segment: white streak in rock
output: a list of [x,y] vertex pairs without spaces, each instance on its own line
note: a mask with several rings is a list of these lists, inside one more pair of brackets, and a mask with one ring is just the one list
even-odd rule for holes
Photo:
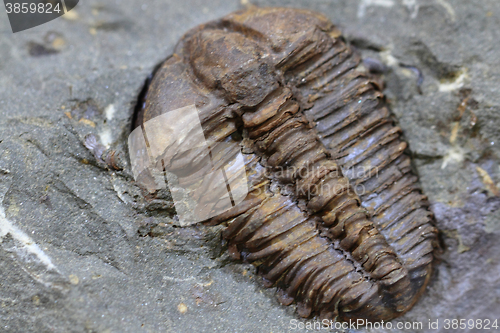
[[394,6],[395,2],[394,0],[361,0],[358,6],[358,11],[357,15],[359,19],[364,17],[366,13],[366,9],[371,6],[377,6],[389,8],[393,6]]
[[114,104],[109,104],[105,109],[105,115],[107,120],[110,121],[112,120],[116,111]]
[[113,137],[112,132],[109,126],[109,122],[114,118],[114,115],[116,111],[114,104],[109,104],[105,109],[104,111],[106,119],[108,123],[104,124],[103,128],[99,134],[100,140],[103,145],[108,149],[113,141]]
[[454,10],[452,6],[445,0],[436,0],[436,2],[440,5],[446,10],[450,17],[453,22],[457,21],[456,20],[456,15]]
[[69,286],[69,281],[60,273],[51,260],[29,236],[9,221],[6,217],[4,208],[0,206],[0,245],[6,252],[11,254],[17,265],[33,279],[48,288],[55,289],[62,291],[68,290]]
[[40,262],[46,266],[47,270],[55,270],[56,268],[53,264],[50,259],[31,238],[27,235],[21,230],[15,226],[6,218],[4,208],[0,205],[0,244],[3,238],[9,234],[10,234],[17,244],[16,249],[17,254],[23,257],[32,254],[36,256]]
[[466,70],[462,70],[460,75],[453,81],[445,83],[441,83],[439,86],[439,91],[442,92],[448,92],[453,91],[459,89],[463,86],[465,80],[468,76]]
[[391,54],[391,48],[388,49],[380,53],[382,60],[386,65],[390,67],[394,67],[399,65],[399,61]]
[[464,161],[465,157],[465,152],[461,147],[457,146],[453,146],[448,150],[443,159],[442,166],[441,164],[441,169],[445,169],[450,162],[453,163],[460,163]]
[[168,276],[163,276],[163,280],[178,282],[185,282],[193,280],[195,280],[195,278],[196,277],[192,276],[185,278],[179,278]]
[[100,140],[103,146],[104,145],[108,150],[113,140],[112,135],[112,131],[107,127],[106,126],[99,134]]
[[410,13],[410,17],[411,19],[415,19],[417,17],[419,9],[419,5],[417,0],[402,0],[402,4],[405,6],[406,6]]

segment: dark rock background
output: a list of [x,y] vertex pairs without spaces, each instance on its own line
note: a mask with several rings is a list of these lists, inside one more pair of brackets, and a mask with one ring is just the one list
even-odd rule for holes
[[[185,229],[173,227],[169,202],[149,202],[143,199],[130,174],[126,144],[134,105],[146,77],[159,62],[169,55],[177,41],[187,29],[244,7],[237,1],[179,1],[85,0],[65,16],[38,27],[12,35],[5,12],[0,13],[0,332],[272,332],[307,331],[294,328],[290,320],[300,320],[293,308],[279,305],[272,289],[263,288],[252,266],[230,261],[220,240],[219,228],[194,227]],[[500,319],[500,74],[500,8],[495,0],[346,0],[290,1],[254,1],[259,6],[289,6],[318,10],[331,19],[363,54],[386,63],[386,95],[413,152],[415,165],[436,218],[444,250],[426,294],[410,312],[392,323],[422,322],[424,332],[479,331],[483,330],[444,330],[444,319]],[[83,145],[87,134],[93,134],[121,156],[125,171],[111,171]],[[417,68],[425,78],[419,94],[417,72],[400,64]],[[428,329],[428,321],[439,321],[439,330]],[[419,331],[374,329],[370,332]]]

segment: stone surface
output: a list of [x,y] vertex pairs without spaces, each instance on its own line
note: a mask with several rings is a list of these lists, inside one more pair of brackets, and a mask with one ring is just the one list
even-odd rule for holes
[[[195,331],[267,332],[308,331],[294,328],[307,323],[294,313],[294,307],[279,306],[272,289],[263,288],[253,267],[230,260],[219,236],[220,227],[174,228],[170,204],[144,201],[133,181],[127,160],[126,141],[131,125],[133,108],[141,87],[153,67],[169,55],[179,37],[190,28],[243,7],[238,1],[106,1],[86,0],[64,17],[23,32],[11,34],[6,14],[0,14],[0,325],[2,332],[182,332]],[[364,55],[383,61],[389,67],[385,75],[387,97],[410,146],[424,192],[428,195],[444,248],[427,292],[408,314],[392,322],[394,329],[373,329],[378,332],[397,332],[396,323],[422,322],[424,332],[444,332],[444,319],[500,319],[500,166],[500,43],[500,9],[494,0],[337,0],[317,2],[293,1],[254,1],[259,6],[287,6],[314,9],[329,17]],[[110,171],[84,144],[86,135],[93,134],[123,157],[124,171]],[[419,95],[416,71],[402,65],[416,67],[425,77]],[[439,320],[439,330],[429,329],[428,322]],[[462,117],[460,104],[469,96]]]

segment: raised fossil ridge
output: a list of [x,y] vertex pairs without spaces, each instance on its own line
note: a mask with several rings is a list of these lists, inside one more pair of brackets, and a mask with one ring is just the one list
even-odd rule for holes
[[[278,287],[280,301],[286,305],[297,302],[299,315],[305,317],[318,313],[322,318],[389,320],[409,311],[423,292],[430,278],[437,233],[416,176],[411,173],[410,159],[404,152],[407,144],[400,139],[400,129],[394,125],[377,81],[362,70],[359,57],[345,42],[336,28],[322,15],[305,10],[253,7],[195,28],[184,35],[172,55],[158,69],[148,89],[144,105],[137,117],[136,126],[167,112],[194,104],[198,111],[205,137],[216,154],[231,155],[232,151],[217,150],[217,143],[238,141],[244,154],[250,192],[241,204],[212,219],[212,223],[228,223],[223,235],[233,254],[257,265],[267,285]],[[187,166],[204,169],[210,156],[202,150],[193,149],[177,160],[175,167],[180,173]]]

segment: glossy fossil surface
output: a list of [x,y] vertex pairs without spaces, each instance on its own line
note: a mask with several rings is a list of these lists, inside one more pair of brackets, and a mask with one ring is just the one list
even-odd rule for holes
[[[365,73],[358,57],[344,41],[337,29],[322,15],[307,11],[277,8],[252,8],[193,29],[182,38],[172,55],[160,67],[150,85],[144,105],[137,118],[137,126],[166,112],[194,104],[198,110],[205,137],[212,147],[221,142],[238,141],[245,156],[247,176],[251,190],[244,202],[212,220],[213,223],[227,223],[227,228],[223,234],[233,254],[257,265],[267,285],[278,287],[280,301],[285,304],[297,303],[299,316],[307,317],[316,313],[325,318],[387,320],[396,317],[410,309],[425,289],[431,273],[436,234],[426,202],[411,171],[409,157],[403,153],[407,144],[400,139],[400,129],[393,124],[376,80]],[[183,159],[186,166],[201,159],[194,154]]]

